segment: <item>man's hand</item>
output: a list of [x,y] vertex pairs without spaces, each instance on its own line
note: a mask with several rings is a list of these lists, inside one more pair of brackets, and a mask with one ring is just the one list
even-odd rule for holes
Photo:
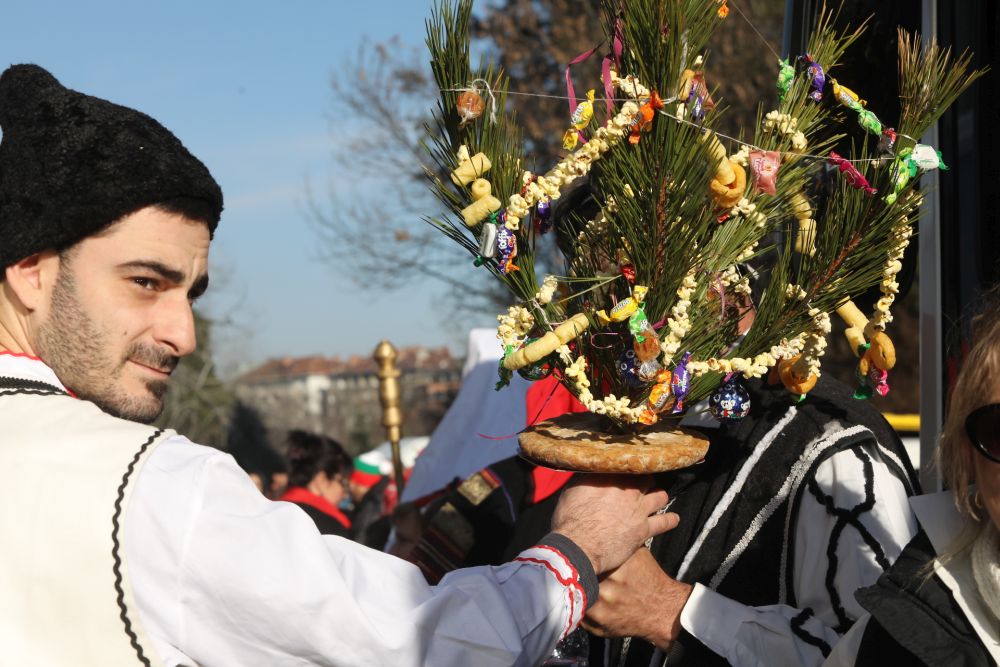
[[566,489],[560,498],[552,518],[552,530],[571,539],[586,553],[598,575],[616,568],[628,559],[648,538],[676,527],[680,519],[675,513],[653,514],[667,505],[667,493],[659,489],[646,494],[637,484],[649,484],[649,479],[630,476],[588,475]]
[[665,652],[681,632],[680,615],[693,587],[675,580],[665,573],[648,550],[642,547],[620,567],[606,576],[601,582],[599,600],[590,607],[582,624],[587,630],[596,635],[606,637],[618,637],[633,636],[646,639]]

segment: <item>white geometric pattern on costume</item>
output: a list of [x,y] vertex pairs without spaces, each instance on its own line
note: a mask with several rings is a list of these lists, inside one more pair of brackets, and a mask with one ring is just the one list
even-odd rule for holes
[[761,439],[750,456],[741,468],[733,482],[716,505],[703,527],[697,538],[688,551],[678,570],[676,579],[683,580],[689,567],[700,550],[708,535],[715,527],[738,495],[753,469],[759,460],[788,423],[795,417],[797,412],[796,407],[792,404],[785,414]]
[[[867,427],[856,425],[826,436],[809,445],[795,464],[776,495],[760,510],[750,523],[750,526],[726,557],[707,586],[712,589],[717,589],[738,559],[754,539],[764,524],[778,508],[799,485],[817,458],[824,452],[845,438],[868,432],[874,439],[874,435]],[[782,602],[786,599],[785,582],[785,575],[787,567],[787,548],[782,552],[780,583],[781,589],[778,600]],[[785,518],[786,547],[791,517],[790,511]]]

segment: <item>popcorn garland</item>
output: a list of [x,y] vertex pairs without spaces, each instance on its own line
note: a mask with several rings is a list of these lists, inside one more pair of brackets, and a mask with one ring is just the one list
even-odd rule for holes
[[821,374],[821,366],[820,359],[823,355],[827,346],[827,336],[831,330],[831,324],[829,314],[812,307],[808,313],[813,319],[812,328],[805,335],[805,344],[802,351],[802,355],[797,365],[796,372],[800,377],[814,377],[818,379]]
[[557,279],[552,275],[545,275],[542,286],[535,296],[535,301],[540,305],[546,305],[551,302],[558,284]]
[[[638,102],[650,98],[651,92],[632,75],[621,78],[613,68],[610,73],[612,85],[631,98],[605,126],[597,129],[589,142],[569,155],[543,176],[536,176],[526,170],[523,175],[524,189],[510,197],[505,212],[505,227],[515,232],[534,205],[559,198],[563,187],[589,172],[591,165],[627,134],[640,111]],[[818,377],[830,327],[830,315],[811,307],[812,326],[792,340],[784,339],[766,351],[751,358],[688,360],[687,368],[693,378],[710,372],[743,374],[746,378],[762,377],[781,360],[798,356],[797,364],[810,375]],[[611,394],[599,401],[593,396],[585,357],[579,355],[574,361],[568,345],[561,345],[555,352],[565,364],[565,375],[573,384],[578,400],[591,412],[630,423],[637,423],[646,406],[631,406],[629,398]],[[670,330],[661,343],[661,362],[665,368],[670,366],[692,326],[688,312],[697,282],[693,268],[683,279],[666,326]],[[893,229],[892,246],[887,256],[882,287],[883,294],[870,326],[882,331],[890,320],[889,309],[899,288],[894,278],[900,267],[899,260],[913,230],[904,222]],[[507,315],[499,316],[498,336],[507,350],[523,343],[535,319],[525,307],[510,307]],[[773,109],[765,117],[763,131],[777,133],[789,139],[793,150],[801,154],[809,147],[806,136],[797,126],[797,118]],[[749,277],[741,275],[736,265],[752,256],[758,246],[755,242],[742,251],[717,277],[721,286],[749,296],[751,290]],[[608,215],[618,209],[613,198],[609,197],[604,210],[580,232],[579,239],[582,243],[608,232]],[[763,228],[767,219],[747,197],[741,197],[729,211],[729,215],[739,215]],[[554,276],[546,276],[541,288],[535,295],[535,302],[541,306],[550,303],[558,284]],[[751,148],[742,144],[740,149],[727,159],[741,166],[747,167]],[[797,288],[794,297],[805,298],[806,294]]]
[[500,339],[505,350],[512,349],[525,339],[534,326],[535,322],[533,315],[523,306],[511,306],[506,315],[501,314],[496,317],[500,323],[497,330],[497,338]]
[[913,233],[908,218],[904,216],[892,228],[889,238],[890,247],[887,253],[883,271],[883,279],[879,287],[883,295],[877,302],[872,316],[865,330],[865,336],[870,339],[874,333],[880,331],[885,332],[886,325],[893,320],[890,310],[900,286],[896,280],[896,276],[902,268],[901,260],[911,237]]
[[696,270],[692,268],[682,280],[681,286],[677,290],[678,299],[671,311],[671,316],[667,321],[667,326],[669,333],[663,340],[661,344],[661,350],[664,356],[661,362],[664,367],[669,367],[673,360],[674,355],[678,352],[683,338],[690,330],[691,324],[688,314],[691,297],[697,285],[695,278]]
[[643,408],[630,406],[630,400],[626,397],[617,398],[613,393],[600,400],[596,400],[590,390],[590,381],[586,374],[587,364],[586,359],[582,356],[578,356],[576,360],[566,367],[565,375],[574,382],[577,398],[590,412],[597,414],[604,415],[630,423],[636,423]]

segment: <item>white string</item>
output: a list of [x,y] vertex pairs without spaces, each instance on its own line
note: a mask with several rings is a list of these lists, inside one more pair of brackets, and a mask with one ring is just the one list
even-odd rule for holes
[[[563,100],[570,100],[567,96],[507,91],[505,95],[511,95]],[[717,136],[759,151],[767,150],[738,138],[712,130]],[[802,158],[821,160],[828,160],[829,156],[811,154],[788,151],[777,151],[783,156],[787,155]],[[677,117],[668,112],[661,109],[658,113],[677,122],[701,128],[699,124]],[[847,159],[846,162],[859,163],[889,161],[895,159],[889,156],[882,158],[871,158]],[[603,101],[622,102],[635,101],[630,98],[595,98],[595,101]],[[460,89],[441,89],[445,92],[465,92],[468,88]],[[665,105],[677,100],[676,96],[663,101]],[[578,97],[578,101],[584,99]]]

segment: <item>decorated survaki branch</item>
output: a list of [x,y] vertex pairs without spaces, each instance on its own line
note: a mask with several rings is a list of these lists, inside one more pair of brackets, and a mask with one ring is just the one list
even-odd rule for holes
[[[888,327],[901,263],[920,201],[919,174],[946,167],[939,151],[916,140],[981,72],[969,72],[969,60],[901,31],[899,35],[900,118],[886,119],[867,107],[861,82],[842,82],[833,76],[846,49],[864,29],[836,30],[831,12],[820,15],[805,52],[776,62],[776,90],[763,96],[752,135],[737,139],[718,134],[706,42],[715,30],[725,30],[728,8],[724,0],[606,1],[607,52],[600,81],[592,81],[582,102],[575,97],[572,65],[594,53],[592,48],[552,77],[566,76],[568,107],[563,158],[542,174],[529,171],[517,119],[505,109],[508,94],[531,95],[537,91],[508,91],[508,79],[490,63],[472,71],[468,54],[469,2],[439,6],[429,24],[428,45],[441,94],[429,156],[450,179],[433,178],[433,188],[448,212],[428,220],[467,249],[473,261],[508,286],[515,303],[499,318],[498,335],[504,349],[500,386],[515,372],[532,381],[554,374],[611,432],[639,434],[656,423],[674,423],[691,406],[707,398],[712,415],[721,420],[738,420],[752,410],[743,380],[771,375],[785,384],[790,402],[805,400],[821,372],[821,362],[834,313],[847,323],[846,335],[857,355],[858,398],[887,393],[895,355]],[[557,234],[565,261],[560,275],[536,267],[534,247],[545,234]],[[872,313],[863,313],[851,299],[878,284],[883,295]],[[585,186],[595,207],[561,207],[561,195]],[[833,170],[837,176],[832,195],[821,199],[810,194],[814,181]],[[854,152],[843,156],[831,149],[846,137]]]

